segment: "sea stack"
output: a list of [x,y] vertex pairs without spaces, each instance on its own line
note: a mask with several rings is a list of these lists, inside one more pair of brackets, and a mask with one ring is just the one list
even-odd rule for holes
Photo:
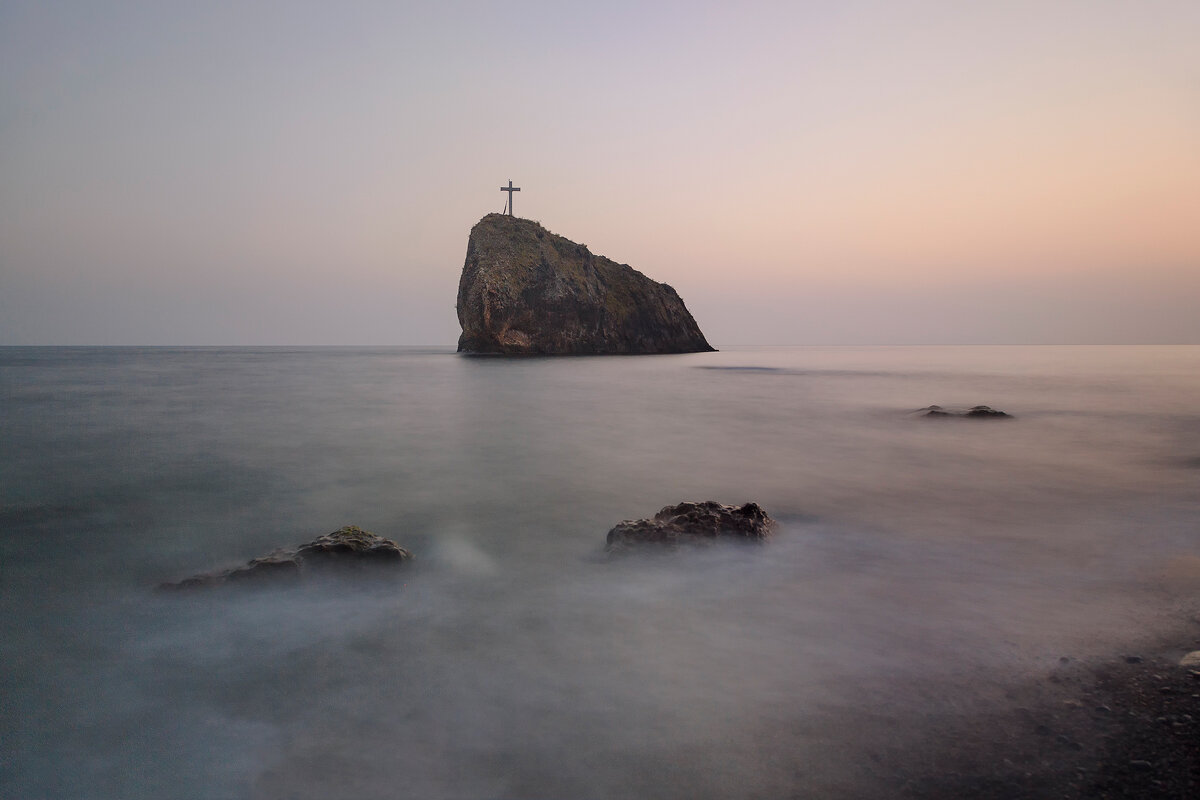
[[487,214],[471,231],[457,297],[457,312],[462,330],[457,351],[465,353],[523,355],[658,354],[713,351],[677,293],[671,286],[656,282],[631,267],[591,253],[587,247],[547,231],[538,222],[501,214]]

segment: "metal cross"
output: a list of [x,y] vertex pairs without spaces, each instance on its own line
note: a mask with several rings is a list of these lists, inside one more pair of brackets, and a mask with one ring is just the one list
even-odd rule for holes
[[513,187],[511,179],[508,181],[508,187],[500,187],[500,190],[509,193],[507,202],[508,212],[511,217],[512,214],[512,193],[515,192],[520,191],[520,187]]

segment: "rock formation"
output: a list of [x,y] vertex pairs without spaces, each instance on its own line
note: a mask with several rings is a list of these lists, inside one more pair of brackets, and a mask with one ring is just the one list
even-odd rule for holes
[[964,410],[957,410],[946,409],[936,404],[917,411],[924,417],[933,417],[984,418],[1011,418],[1011,415],[984,405],[977,406]]
[[254,559],[241,567],[193,576],[178,582],[160,584],[161,589],[183,589],[215,585],[231,581],[278,577],[297,577],[307,570],[335,565],[355,565],[397,563],[413,558],[411,553],[390,540],[355,526],[345,526],[338,530],[324,535],[294,550],[278,550],[266,556]]
[[704,352],[713,351],[673,287],[652,280],[631,267],[591,253],[586,247],[549,232],[535,221],[499,214],[489,214],[472,228],[458,293],[457,310],[462,331],[457,350],[466,353],[562,355],[567,354],[639,354]]
[[777,523],[756,503],[750,502],[739,507],[726,505],[711,501],[698,502],[685,502],[663,508],[651,519],[630,520],[622,521],[607,534],[606,550],[611,553],[646,547],[673,549],[681,545],[709,545],[721,540],[760,543],[770,537]]

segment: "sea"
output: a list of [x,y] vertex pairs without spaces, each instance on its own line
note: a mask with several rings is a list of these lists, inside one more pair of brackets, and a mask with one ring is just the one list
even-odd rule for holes
[[[935,771],[945,721],[1000,709],[1020,686],[1062,663],[1134,653],[1194,620],[1200,594],[1200,346],[901,346],[893,347],[745,347],[676,356],[513,358],[456,355],[451,348],[0,348],[0,796],[7,798],[426,799],[882,797],[897,792],[900,762]],[[158,586],[300,544],[351,523],[395,540],[416,556],[399,570],[164,593]],[[684,500],[757,501],[779,524],[770,542],[609,559],[603,549],[610,528]],[[958,409],[986,403],[1011,419],[926,418],[918,410],[933,404]]]

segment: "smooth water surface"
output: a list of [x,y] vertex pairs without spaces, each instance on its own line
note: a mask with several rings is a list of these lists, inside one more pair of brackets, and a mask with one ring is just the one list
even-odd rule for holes
[[[1002,700],[1004,688],[1058,659],[1111,652],[1174,622],[1200,587],[1200,347],[743,348],[689,356],[513,359],[462,356],[440,349],[250,349],[0,348],[0,796],[30,798],[534,798],[847,796],[865,792],[899,725],[936,726],[939,714]],[[237,564],[353,522],[414,550],[417,560],[388,580],[314,579],[297,584],[186,593],[155,592],[158,583]],[[769,546],[606,561],[601,550],[609,527],[687,498],[761,503],[782,525]],[[990,405],[1016,415],[1012,420],[932,420],[911,412],[930,405]]]

